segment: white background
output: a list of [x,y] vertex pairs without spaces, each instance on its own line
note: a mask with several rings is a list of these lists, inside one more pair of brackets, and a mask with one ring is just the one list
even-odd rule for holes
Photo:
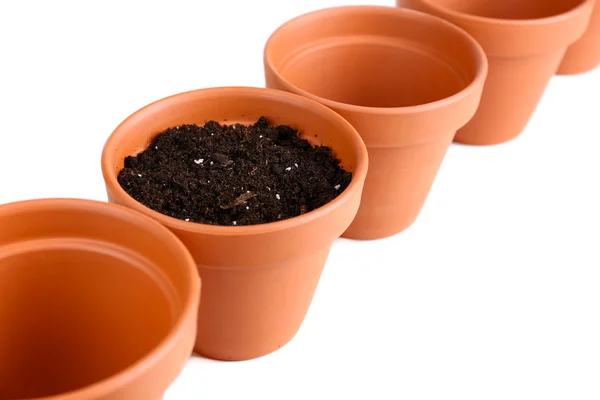
[[[193,358],[164,399],[341,399],[349,397],[368,399],[476,399],[600,399],[600,70],[585,75],[554,78],[528,129],[516,141],[493,147],[452,146],[420,218],[410,229],[390,239],[372,242],[336,241],[311,309],[300,332],[288,346],[262,359],[240,363],[225,363]],[[163,6],[130,2],[0,1],[0,203],[40,197],[76,197],[106,200],[99,162],[102,147],[109,134],[126,116],[148,103],[168,95],[202,87],[236,85],[263,86],[262,48],[275,27],[300,13],[335,5],[378,2],[338,0],[296,1],[283,0],[163,2]]]

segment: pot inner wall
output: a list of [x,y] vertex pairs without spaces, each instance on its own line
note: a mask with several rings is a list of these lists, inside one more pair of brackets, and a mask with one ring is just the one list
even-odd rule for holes
[[165,294],[164,282],[151,274],[146,261],[131,255],[92,244],[74,246],[71,239],[67,245],[65,238],[43,247],[0,253],[0,399],[12,399],[37,398],[66,393],[106,379],[130,366],[156,347],[168,334],[174,323],[173,306]]
[[460,68],[455,68],[443,55],[425,47],[421,47],[404,40],[365,35],[325,40],[299,51],[281,64],[280,71],[282,76],[295,86],[314,95],[341,103],[369,107],[405,107],[426,104],[447,98],[461,91],[470,84],[470,79],[462,76]]
[[436,4],[444,8],[476,16],[499,19],[518,20],[547,18],[568,12],[585,2],[585,0],[504,0],[500,1],[496,0],[427,0],[429,3]]

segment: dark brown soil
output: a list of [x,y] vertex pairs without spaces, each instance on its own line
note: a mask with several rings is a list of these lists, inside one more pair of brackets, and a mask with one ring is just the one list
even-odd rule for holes
[[130,156],[125,159],[125,165],[118,177],[119,183],[128,194],[146,206],[161,213],[187,221],[219,225],[252,225],[287,219],[315,210],[336,198],[350,183],[353,175],[343,169],[328,147],[321,146],[313,147],[305,140],[300,138],[297,131],[286,125],[272,126],[262,116],[254,125],[246,126],[238,124],[225,126],[213,121],[208,122],[202,127],[195,125],[187,125],[171,128],[157,135],[149,147],[137,156]]

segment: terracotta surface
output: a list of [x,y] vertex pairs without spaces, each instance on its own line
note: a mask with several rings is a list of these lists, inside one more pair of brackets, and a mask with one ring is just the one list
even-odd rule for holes
[[195,336],[199,291],[199,282],[192,257],[179,240],[169,231],[151,219],[118,206],[85,200],[51,199],[22,202],[0,206],[0,341],[0,399],[91,400],[158,400],[180,372],[191,353]]
[[587,72],[596,68],[600,63],[600,1],[596,0],[596,4],[588,28],[583,37],[570,47],[566,54],[558,71],[559,74],[567,75]]
[[455,141],[463,143],[477,145],[491,145],[506,142],[519,136],[525,128],[534,112],[551,78],[555,74],[568,47],[582,35],[588,23],[594,0],[483,0],[479,1],[465,0],[397,0],[398,5],[430,13],[441,17],[461,27],[479,41],[486,52],[489,62],[489,72],[479,110],[473,119],[456,134]]
[[[299,328],[307,312],[333,241],[347,228],[357,212],[367,169],[367,151],[356,130],[340,116],[318,103],[285,92],[255,88],[213,88],[184,93],[158,101],[133,114],[116,129],[108,141],[103,152],[102,166],[110,201],[123,204],[151,216],[172,230],[187,246],[196,260],[203,285],[202,303],[200,309],[196,351],[208,357],[224,360],[244,360],[258,357],[278,349],[291,340]],[[212,226],[181,221],[150,210],[130,197],[119,185],[116,178],[126,156],[143,150],[154,135],[167,128],[187,123],[203,124],[207,121],[253,123],[263,115],[275,123],[290,125],[303,133],[309,141],[330,146],[346,168],[354,173],[352,183],[337,199],[321,208],[298,217],[272,223],[250,226]]]
[[370,164],[361,206],[356,219],[343,236],[358,239],[376,239],[396,234],[411,225],[420,213],[447,150],[457,130],[469,121],[477,109],[487,69],[485,56],[480,46],[464,32],[446,21],[418,12],[390,7],[357,6],[326,9],[310,13],[291,20],[274,32],[266,45],[264,57],[267,86],[296,93],[320,102],[342,115],[357,129],[368,147]]

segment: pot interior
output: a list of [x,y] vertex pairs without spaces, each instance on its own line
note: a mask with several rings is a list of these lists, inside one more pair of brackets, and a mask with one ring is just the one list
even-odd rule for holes
[[106,205],[91,202],[59,203],[29,202],[24,206],[0,206],[0,306],[0,399],[32,399],[68,393],[102,381],[124,371],[153,351],[171,332],[181,312],[185,294],[179,287],[179,279],[184,275],[181,261],[164,238],[155,234],[139,223],[140,217],[125,211],[114,212]]
[[355,106],[376,107],[403,107],[423,105],[447,98],[466,88],[475,78],[477,71],[477,62],[473,44],[467,41],[464,35],[436,20],[412,12],[382,8],[341,8],[336,10],[315,13],[309,17],[301,17],[286,24],[273,35],[267,47],[267,57],[279,74],[292,85],[299,89],[321,98]]
[[429,103],[449,97],[466,87],[461,78],[451,66],[439,59],[419,50],[394,42],[383,43],[365,38],[361,44],[355,39],[325,44],[298,55],[287,63],[281,72],[287,80],[299,88],[317,96],[342,103],[368,107],[404,107]]
[[0,392],[5,399],[38,398],[69,392],[103,380],[127,368],[157,346],[168,333],[174,321],[171,305],[157,281],[142,269],[107,249],[71,247],[67,244],[54,243],[46,249],[5,256],[0,259],[0,366]]
[[496,19],[521,20],[545,18],[563,14],[575,8],[587,0],[504,0],[500,1],[496,0],[427,0],[428,2],[433,3],[445,8],[471,15]]

